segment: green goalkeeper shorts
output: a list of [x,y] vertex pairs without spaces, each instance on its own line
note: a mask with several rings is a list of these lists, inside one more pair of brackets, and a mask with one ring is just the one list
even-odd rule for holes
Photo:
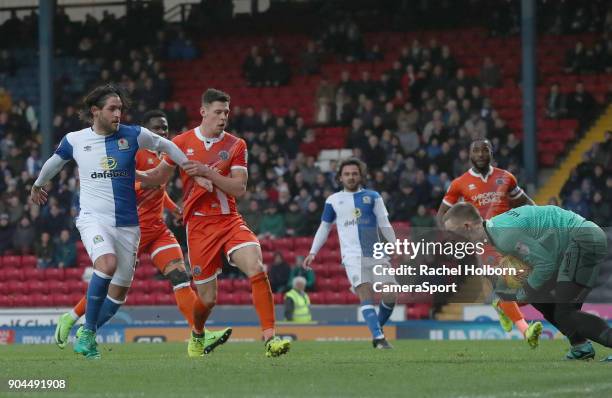
[[597,280],[601,266],[607,254],[607,237],[604,231],[594,223],[590,221],[584,221],[580,227],[574,228],[570,231],[570,243],[566,250],[561,264],[559,270],[557,281],[566,281],[573,282],[591,288],[593,288]]

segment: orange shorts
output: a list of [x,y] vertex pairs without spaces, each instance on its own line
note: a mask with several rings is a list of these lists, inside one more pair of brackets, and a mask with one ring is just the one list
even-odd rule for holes
[[183,260],[183,254],[180,246],[172,232],[165,226],[158,228],[141,228],[141,238],[138,253],[146,253],[150,254],[152,262],[162,274],[167,264],[175,260]]
[[229,258],[232,252],[243,247],[253,245],[260,245],[256,236],[247,226],[240,215],[222,215],[218,216],[194,216],[189,219],[186,226],[187,234],[188,255],[194,282],[199,285],[214,279],[221,270],[223,264],[221,255],[225,254]]

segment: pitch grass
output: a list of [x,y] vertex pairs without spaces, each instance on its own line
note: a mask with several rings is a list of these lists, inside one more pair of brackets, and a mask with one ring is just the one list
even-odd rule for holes
[[[0,378],[5,385],[0,387],[0,396],[15,397],[19,396],[111,397],[259,397],[474,397],[482,398],[612,396],[612,363],[562,361],[567,347],[564,341],[544,341],[538,349],[531,351],[523,341],[434,341],[405,340],[394,342],[395,350],[374,351],[368,342],[295,342],[289,355],[278,358],[265,358],[262,343],[229,343],[205,358],[193,360],[186,357],[186,345],[177,343],[101,345],[102,361],[88,361],[72,353],[70,346],[62,351],[51,345],[30,345],[0,346]],[[22,393],[6,392],[6,378],[68,378],[68,389],[62,392],[36,392]],[[612,353],[598,345],[598,359]]]

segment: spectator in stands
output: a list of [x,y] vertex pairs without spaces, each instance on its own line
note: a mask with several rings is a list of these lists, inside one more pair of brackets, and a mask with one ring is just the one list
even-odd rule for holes
[[436,222],[434,217],[427,210],[426,206],[422,204],[418,206],[416,215],[410,218],[410,221],[412,229],[412,238],[414,241],[418,241],[426,235],[431,233],[432,229],[436,226]]
[[274,238],[283,237],[285,234],[285,225],[284,214],[279,213],[277,204],[273,203],[269,203],[265,211],[260,223],[259,230],[259,235],[263,238]]
[[35,229],[31,224],[30,220],[27,215],[21,217],[14,232],[12,243],[14,250],[23,255],[32,253],[32,246],[35,239],[36,233]]
[[593,196],[590,207],[591,219],[594,223],[600,226],[607,227],[611,225],[612,221],[612,214],[609,202],[604,201],[603,195],[600,191],[596,191]]
[[567,106],[568,114],[570,117],[578,119],[582,124],[586,123],[590,119],[594,112],[596,103],[592,95],[585,90],[583,82],[576,82],[575,91],[570,94],[567,100]]
[[0,50],[0,79],[7,77],[13,77],[17,69],[17,63],[13,55],[6,49]]
[[43,214],[41,222],[41,226],[43,231],[48,232],[53,236],[58,236],[63,228],[65,228],[65,214],[63,214],[61,209],[58,204],[50,201],[49,210],[47,214]]
[[285,231],[288,236],[304,236],[303,229],[303,214],[300,210],[299,205],[295,202],[289,202],[288,210],[285,214]]
[[244,219],[247,224],[252,231],[257,235],[260,231],[260,227],[262,216],[259,206],[258,200],[250,200],[248,210],[242,213]]
[[43,269],[54,267],[57,265],[54,262],[54,254],[55,248],[49,233],[43,232],[38,240],[34,244],[34,254],[37,258],[37,264],[38,268]]
[[306,236],[314,235],[320,223],[320,215],[319,206],[317,202],[313,200],[308,201],[306,213],[303,220],[303,231]]
[[291,267],[287,264],[284,258],[280,252],[276,251],[273,258],[273,262],[268,270],[268,276],[273,293],[282,293],[286,291],[288,284],[291,271]]
[[564,206],[567,210],[570,210],[586,218],[590,218],[590,210],[589,203],[584,199],[581,191],[577,189],[572,191],[570,198],[565,201]]
[[8,213],[9,217],[9,224],[16,224],[20,220],[21,220],[24,214],[24,206],[21,202],[19,196],[17,192],[13,192],[8,195],[6,199],[6,204],[4,212]]
[[548,118],[556,119],[561,118],[565,115],[566,111],[566,104],[565,95],[560,92],[559,85],[556,81],[550,87],[549,92],[546,97],[546,106],[545,111]]
[[14,233],[14,228],[9,222],[9,216],[5,213],[0,213],[0,255],[3,255],[8,250],[12,249],[12,240]]
[[10,92],[6,90],[6,88],[2,86],[0,86],[0,112],[10,112],[12,108],[12,96]]
[[76,253],[76,246],[75,242],[71,238],[69,229],[63,229],[60,233],[60,235],[54,249],[53,263],[59,268],[75,267],[77,258]]
[[284,86],[288,84],[291,78],[291,71],[289,66],[284,60],[282,56],[277,54],[274,57],[271,63],[266,66],[266,84],[272,86],[276,87],[280,86]]
[[296,261],[294,265],[291,269],[287,286],[287,290],[293,289],[293,282],[294,278],[298,277],[302,277],[306,279],[306,284],[305,291],[313,291],[314,289],[316,279],[315,276],[315,272],[311,268],[305,269],[302,265],[305,256],[296,256]]
[[301,55],[301,68],[302,74],[309,75],[314,75],[320,73],[320,52],[317,47],[314,41],[308,41],[306,50]]
[[565,73],[580,73],[584,71],[587,67],[588,61],[584,44],[582,41],[578,41],[575,45],[574,49],[568,51],[565,62]]
[[494,64],[491,58],[487,56],[484,59],[483,64],[480,70],[480,80],[482,84],[485,89],[492,88],[498,88],[501,84],[501,74],[498,66]]
[[285,320],[298,323],[307,323],[312,321],[312,316],[310,310],[310,300],[307,293],[305,292],[306,280],[304,277],[300,276],[293,278],[292,287],[285,295],[285,310],[284,308]]

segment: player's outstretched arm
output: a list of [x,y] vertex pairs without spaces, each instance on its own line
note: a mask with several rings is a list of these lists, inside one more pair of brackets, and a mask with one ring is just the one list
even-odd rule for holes
[[145,171],[136,170],[136,180],[148,186],[159,186],[167,183],[174,173],[174,167],[163,161],[159,165],[152,169]]
[[47,199],[47,192],[42,187],[56,175],[57,175],[65,164],[70,160],[64,159],[59,154],[54,154],[44,163],[37,179],[33,184],[30,195],[32,202],[39,205],[46,203]]
[[374,209],[373,210],[377,220],[377,225],[382,234],[386,241],[392,243],[396,241],[396,237],[395,232],[388,218],[388,212],[384,204],[382,197],[378,197],[375,201]]

